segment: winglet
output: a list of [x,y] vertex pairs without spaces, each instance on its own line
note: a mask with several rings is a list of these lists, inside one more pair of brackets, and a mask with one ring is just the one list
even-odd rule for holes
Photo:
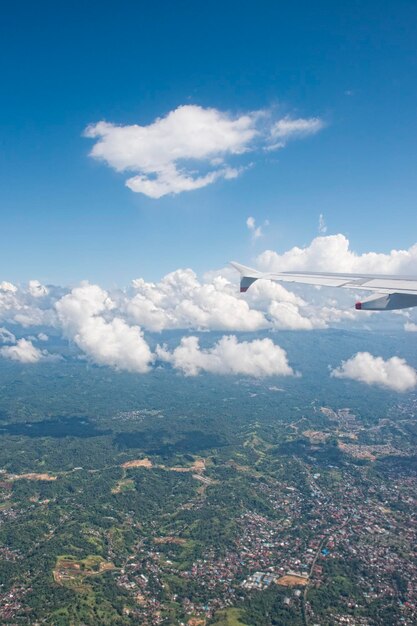
[[256,280],[262,276],[260,272],[252,268],[243,265],[236,262],[229,262],[241,275],[240,288],[240,293],[245,293],[249,288]]

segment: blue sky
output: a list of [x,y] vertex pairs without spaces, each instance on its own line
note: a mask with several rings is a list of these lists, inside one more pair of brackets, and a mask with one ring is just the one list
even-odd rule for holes
[[[0,99],[0,206],[3,238],[0,253],[2,279],[19,282],[34,278],[50,283],[73,284],[84,278],[106,285],[125,284],[138,275],[153,280],[179,267],[191,267],[200,272],[223,265],[232,258],[247,262],[267,247],[281,252],[295,245],[307,245],[318,233],[318,214],[323,213],[330,233],[345,233],[357,252],[407,248],[417,241],[416,131],[417,9],[415,2],[292,2],[175,2],[97,2],[60,5],[50,2],[11,4],[3,9],[0,38],[1,64]],[[233,180],[219,180],[203,188],[154,199],[125,187],[127,176],[88,156],[95,142],[82,136],[86,126],[105,120],[116,125],[148,125],[182,105],[209,106],[235,118],[254,111],[272,111],[274,116],[323,120],[324,129],[274,152],[254,149],[246,161],[252,165]],[[263,237],[253,243],[245,221],[250,214],[260,223],[270,220]]]

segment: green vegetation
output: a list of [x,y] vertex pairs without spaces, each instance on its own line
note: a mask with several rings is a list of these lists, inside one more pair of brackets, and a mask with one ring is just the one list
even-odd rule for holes
[[222,611],[219,611],[216,615],[216,621],[212,622],[212,626],[247,626],[241,619],[242,615],[242,611],[234,608],[230,608]]
[[[68,361],[56,372],[52,363],[31,370],[0,362],[3,384],[0,396],[0,595],[13,593],[15,604],[6,623],[42,623],[59,626],[150,624],[157,613],[165,626],[206,618],[210,626],[303,626],[304,597],[294,588],[268,583],[262,590],[245,587],[244,583],[255,571],[285,573],[295,568],[309,571],[315,556],[315,567],[306,594],[311,623],[334,624],[333,615],[366,617],[371,626],[400,622],[409,598],[412,542],[412,490],[416,464],[412,452],[415,409],[388,403],[386,395],[377,395],[371,414],[367,408],[369,400],[348,388],[344,398],[318,391],[318,382],[287,380],[285,393],[273,391],[271,381],[264,382],[210,377],[187,379],[158,370],[144,378]],[[361,445],[395,445],[397,453],[362,462],[340,449],[339,441]],[[348,405],[358,418],[357,434],[319,410],[324,404],[337,410]],[[310,430],[329,434],[319,442],[302,434]],[[377,561],[395,563],[394,573],[374,567]],[[381,588],[389,588],[395,601],[384,599]],[[135,466],[126,462],[148,458],[149,463]],[[401,424],[395,422],[396,411],[402,411]]]

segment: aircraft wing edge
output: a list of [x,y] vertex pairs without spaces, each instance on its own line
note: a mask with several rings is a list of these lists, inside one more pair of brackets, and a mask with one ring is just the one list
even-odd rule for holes
[[392,310],[417,306],[417,277],[380,275],[352,274],[317,272],[284,272],[276,273],[262,272],[232,261],[230,264],[241,274],[240,287],[241,293],[245,293],[254,282],[259,279],[268,279],[273,281],[308,284],[318,286],[337,287],[375,292],[378,296],[355,304],[357,309],[378,310]]

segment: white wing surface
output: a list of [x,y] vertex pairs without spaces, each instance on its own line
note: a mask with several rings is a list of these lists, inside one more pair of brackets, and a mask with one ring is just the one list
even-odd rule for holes
[[390,275],[356,274],[343,273],[309,272],[288,271],[275,273],[271,272],[263,273],[235,262],[231,262],[232,266],[241,273],[241,281],[240,290],[244,293],[256,279],[267,279],[280,282],[299,283],[330,287],[339,287],[358,290],[366,290],[378,293],[378,298],[356,303],[356,309],[387,310],[417,306],[417,277]]

